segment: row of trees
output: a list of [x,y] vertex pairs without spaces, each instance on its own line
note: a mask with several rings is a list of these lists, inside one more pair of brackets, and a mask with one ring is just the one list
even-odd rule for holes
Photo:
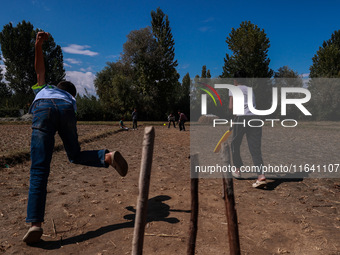
[[98,95],[105,107],[116,109],[117,114],[123,115],[134,108],[139,109],[141,118],[150,119],[165,119],[168,113],[175,112],[180,108],[189,114],[189,85],[190,78],[188,74],[183,78],[182,86],[179,82],[179,75],[176,69],[178,64],[175,58],[174,40],[172,34],[168,17],[159,7],[157,10],[151,12],[151,26],[130,32],[127,36],[127,40],[123,46],[123,51],[120,58],[117,62],[113,62],[107,63],[106,67],[97,74],[94,84]]
[[[151,13],[151,26],[129,32],[119,60],[115,62],[109,62],[97,75],[94,83],[98,97],[91,95],[78,96],[79,114],[83,119],[118,119],[122,117],[128,118],[133,108],[137,108],[142,119],[158,120],[166,118],[166,114],[180,109],[188,114],[190,110],[190,95],[193,109],[198,109],[197,99],[203,91],[197,89],[197,84],[211,77],[210,70],[203,66],[201,76],[197,75],[192,81],[187,73],[180,84],[176,68],[178,64],[175,58],[175,43],[171,30],[169,17],[159,8]],[[27,109],[33,98],[31,87],[36,81],[34,69],[34,44],[36,35],[39,30],[34,28],[29,22],[23,21],[15,27],[11,24],[5,25],[0,34],[1,49],[6,72],[4,78],[0,70],[0,108],[18,107]],[[241,22],[239,29],[233,28],[225,40],[229,49],[224,60],[223,71],[219,78],[231,78],[236,70],[244,69],[251,78],[295,78],[296,82],[290,86],[302,86],[303,82],[298,74],[287,66],[283,66],[275,72],[269,68],[270,60],[268,56],[270,42],[264,30],[249,21]],[[340,78],[340,30],[334,32],[329,40],[325,41],[313,58],[313,63],[310,69],[310,75],[311,81],[308,86],[312,93],[312,99],[309,105],[315,119],[325,119],[336,120],[340,119],[336,110],[339,109],[339,85],[335,84],[326,86],[319,82],[313,82],[317,78],[323,77]],[[44,46],[47,82],[51,84],[56,84],[65,78],[65,71],[63,65],[63,54],[60,46],[55,43],[52,36]],[[247,84],[254,88],[257,109],[268,109],[271,104],[271,91],[273,86],[282,86],[271,82],[260,83],[253,80]],[[222,95],[225,111],[229,95]],[[3,78],[8,82],[2,82]]]
[[[138,108],[140,117],[146,119],[164,119],[168,113],[175,112],[179,109],[188,113],[190,112],[189,88],[190,84],[190,78],[188,73],[183,79],[183,85],[179,81],[179,75],[176,69],[178,63],[175,59],[174,42],[168,17],[160,8],[151,12],[151,26],[131,32],[128,36],[119,61],[108,63],[103,70],[98,73],[94,83],[99,99],[90,95],[78,96],[79,111],[84,118],[89,119],[97,118],[102,119],[118,119],[123,116],[128,118],[133,108]],[[5,79],[8,83],[0,82],[0,94],[1,98],[0,107],[4,108],[23,108],[27,110],[34,97],[30,86],[36,83],[36,77],[34,69],[34,46],[36,34],[39,30],[34,28],[31,23],[24,21],[13,27],[12,23],[5,25],[0,35],[0,41],[4,64],[6,68]],[[63,54],[60,46],[55,44],[52,35],[43,47],[46,69],[46,81],[50,84],[56,84],[65,78],[65,71],[63,67]],[[88,105],[93,106],[93,113],[101,110],[102,114],[90,114]]]
[[[270,60],[268,56],[268,51],[270,46],[270,42],[264,30],[248,21],[241,23],[239,28],[233,29],[226,38],[226,42],[231,54],[227,53],[224,62],[223,71],[219,78],[232,78],[235,72],[242,69],[247,73],[248,77],[257,78],[267,78],[267,81],[263,79],[248,79],[248,86],[252,86],[256,97],[256,109],[269,109],[271,105],[272,91],[272,87],[301,87],[305,84],[313,95],[307,106],[313,116],[307,119],[324,120],[340,120],[340,114],[338,110],[340,107],[340,84],[339,80],[316,79],[319,78],[340,78],[340,30],[334,32],[329,40],[325,41],[312,59],[313,63],[310,69],[309,82],[304,83],[302,77],[296,72],[287,66],[283,66],[275,72],[269,68]],[[199,88],[202,82],[210,83],[206,79],[206,66],[203,66],[201,78],[197,75],[194,80],[192,95],[192,112],[196,118],[200,115],[200,104],[199,99],[202,92]],[[214,107],[211,99],[208,103],[208,109],[212,109],[212,113],[222,117],[231,117],[227,110],[229,98],[226,92],[220,95],[224,104],[224,109]],[[288,109],[287,117],[298,119],[304,117],[296,107]],[[272,117],[276,117],[281,116],[277,110]],[[299,97],[299,95],[290,95],[291,98],[295,97]]]
[[[226,42],[231,53],[227,53],[224,62],[223,71],[219,78],[233,78],[234,73],[242,69],[247,73],[247,77],[252,77],[246,81],[248,86],[252,86],[255,94],[257,109],[267,109],[271,107],[272,90],[273,86],[280,87],[277,80],[284,78],[294,78],[300,80],[293,85],[302,87],[302,80],[297,73],[287,66],[280,67],[276,73],[269,68],[270,60],[268,56],[268,51],[270,47],[270,42],[264,30],[253,24],[249,20],[241,23],[238,29],[233,28],[227,37]],[[206,71],[206,66],[203,66],[201,78],[197,75],[194,80],[192,96],[192,111],[196,119],[200,114],[200,101],[202,90],[194,88],[201,88],[200,83],[209,83],[208,77]],[[229,95],[227,91],[221,91],[220,95],[223,102],[224,106],[218,108],[214,107],[212,101],[208,102],[208,109],[211,109],[211,113],[223,118],[231,117],[232,113],[228,112]],[[273,82],[268,79],[274,76],[277,82]],[[229,83],[233,84],[233,79],[229,79]]]

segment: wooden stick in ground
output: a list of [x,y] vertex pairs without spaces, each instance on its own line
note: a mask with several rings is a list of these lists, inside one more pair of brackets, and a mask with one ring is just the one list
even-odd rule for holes
[[140,176],[139,179],[139,194],[137,202],[135,223],[133,239],[132,246],[132,255],[141,255],[143,252],[143,246],[145,226],[147,217],[147,206],[148,200],[150,179],[154,144],[155,132],[153,127],[146,127],[144,133],[142,155]]
[[[197,232],[198,214],[198,177],[196,176],[191,175],[191,214],[189,232],[189,240],[187,250],[187,255],[194,255],[195,253],[195,248]],[[195,171],[195,166],[198,165],[198,156],[199,155],[195,154],[191,156],[191,172]]]
[[[227,221],[228,225],[228,235],[230,251],[230,254],[235,255],[240,255],[240,247],[238,227],[237,214],[235,207],[235,201],[233,185],[233,179],[231,173],[228,172],[226,176],[224,175],[223,179],[223,183],[225,198],[224,197],[225,204]],[[228,142],[222,145],[222,157],[223,165],[230,165],[230,151]]]
[[52,218],[52,224],[53,228],[54,236],[57,236],[57,232],[54,220]]

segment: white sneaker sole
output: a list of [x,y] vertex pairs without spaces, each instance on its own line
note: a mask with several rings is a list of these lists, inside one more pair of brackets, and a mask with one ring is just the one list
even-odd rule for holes
[[23,241],[29,244],[30,243],[34,243],[39,242],[41,237],[43,233],[43,229],[41,227],[37,227],[33,226],[34,227],[30,227],[30,228],[26,234],[23,238]]
[[264,188],[267,184],[267,182],[265,181],[261,181],[257,180],[256,182],[252,184],[252,187],[255,188]]

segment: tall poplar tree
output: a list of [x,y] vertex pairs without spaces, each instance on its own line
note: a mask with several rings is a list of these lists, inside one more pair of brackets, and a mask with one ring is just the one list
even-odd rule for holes
[[211,76],[210,69],[207,70],[207,76],[206,74],[207,77],[205,78],[211,78]]
[[202,67],[201,78],[207,78],[207,74],[206,65],[203,65]]
[[163,113],[167,112],[171,107],[175,99],[176,86],[180,86],[179,80],[179,75],[176,69],[178,65],[177,60],[175,60],[175,50],[174,46],[175,44],[171,30],[170,23],[168,16],[158,7],[157,10],[151,12],[152,21],[151,22],[152,32],[158,46],[157,51],[158,55],[157,62],[158,62],[155,68],[155,77],[158,89],[158,95],[156,101],[158,105],[158,109]]
[[[178,93],[178,108],[187,115],[188,118],[190,114],[190,91],[191,81],[189,73],[188,73],[183,77],[182,81],[182,85],[181,83],[180,89]],[[175,109],[176,111],[179,109]]]

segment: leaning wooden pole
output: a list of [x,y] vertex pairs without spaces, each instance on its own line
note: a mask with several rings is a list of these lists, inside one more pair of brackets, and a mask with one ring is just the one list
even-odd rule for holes
[[146,127],[144,134],[142,154],[141,167],[140,175],[139,180],[139,194],[137,202],[135,223],[134,230],[133,240],[132,245],[132,255],[141,255],[143,252],[143,246],[145,226],[147,217],[147,212],[150,178],[151,174],[151,170],[153,155],[155,132],[153,127]]
[[[237,213],[235,207],[235,201],[233,185],[233,180],[232,176],[229,171],[226,176],[223,177],[224,198],[225,204],[227,221],[228,225],[228,235],[230,251],[230,255],[240,255],[240,247],[238,227]],[[222,155],[223,165],[230,165],[230,151],[228,142],[222,145]]]
[[[198,214],[198,177],[191,174],[191,215],[190,219],[189,236],[189,240],[187,250],[187,255],[194,255],[195,253],[196,238],[197,234]],[[194,173],[195,169],[195,166],[198,165],[198,154],[193,154],[195,155],[191,155],[191,173]]]

